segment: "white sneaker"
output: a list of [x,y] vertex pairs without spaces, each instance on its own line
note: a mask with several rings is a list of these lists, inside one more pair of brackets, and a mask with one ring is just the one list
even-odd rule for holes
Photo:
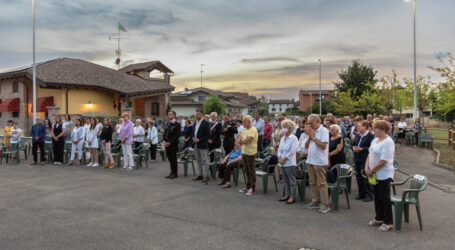
[[90,163],[85,166],[90,167],[94,164]]
[[99,165],[100,164],[96,163],[91,166],[92,167],[99,167]]
[[248,191],[248,189],[246,188],[242,188],[244,189],[240,189],[239,192],[242,193],[247,193]]
[[130,171],[134,169],[131,167],[126,168],[127,171]]
[[255,193],[255,189],[251,188],[250,188],[246,194],[246,195],[250,196],[255,195],[256,191]]

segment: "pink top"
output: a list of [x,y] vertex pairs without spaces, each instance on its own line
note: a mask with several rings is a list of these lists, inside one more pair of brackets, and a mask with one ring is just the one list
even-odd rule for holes
[[270,123],[269,123],[265,125],[264,128],[264,135],[269,135],[266,137],[264,137],[264,139],[271,140],[271,138],[273,130],[273,125]]

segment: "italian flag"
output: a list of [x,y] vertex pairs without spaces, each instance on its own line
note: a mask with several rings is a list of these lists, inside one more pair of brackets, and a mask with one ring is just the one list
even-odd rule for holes
[[127,31],[119,22],[118,24],[118,29],[122,31],[127,32]]

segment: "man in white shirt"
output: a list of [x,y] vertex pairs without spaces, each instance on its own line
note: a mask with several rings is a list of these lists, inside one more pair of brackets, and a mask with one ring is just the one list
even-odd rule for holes
[[244,128],[244,126],[242,124],[242,120],[236,120],[236,125],[238,133],[237,132],[234,136],[236,140],[237,138],[242,132]]
[[181,126],[181,131],[183,134],[184,129],[186,125],[186,122],[183,115],[179,115],[179,120],[178,120]]
[[309,175],[309,183],[312,193],[312,202],[306,207],[309,209],[319,209],[319,213],[326,213],[330,211],[328,196],[328,188],[326,178],[326,168],[328,164],[328,153],[329,133],[327,129],[321,125],[321,120],[319,116],[315,114],[313,114],[308,117],[308,122],[309,126],[305,128],[305,133],[309,136],[304,146],[308,151],[308,155],[306,163]]

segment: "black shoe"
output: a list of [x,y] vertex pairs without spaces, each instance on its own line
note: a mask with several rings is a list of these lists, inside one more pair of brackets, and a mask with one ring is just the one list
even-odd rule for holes
[[168,178],[170,179],[174,179],[178,177],[177,175],[172,175]]
[[355,200],[361,200],[365,199],[365,197],[360,195],[357,195],[355,198]]
[[39,163],[36,162],[31,163],[33,164],[29,164],[32,165],[37,165]]
[[281,202],[284,202],[288,200],[289,198],[290,197],[286,198],[281,198],[277,201]]
[[203,179],[203,177],[202,176],[198,176],[195,178],[191,180],[196,181],[198,181]]
[[164,178],[170,178],[172,175],[173,174],[169,174],[169,175]]
[[373,197],[369,196],[367,196],[362,200],[365,202],[369,202],[373,201]]

